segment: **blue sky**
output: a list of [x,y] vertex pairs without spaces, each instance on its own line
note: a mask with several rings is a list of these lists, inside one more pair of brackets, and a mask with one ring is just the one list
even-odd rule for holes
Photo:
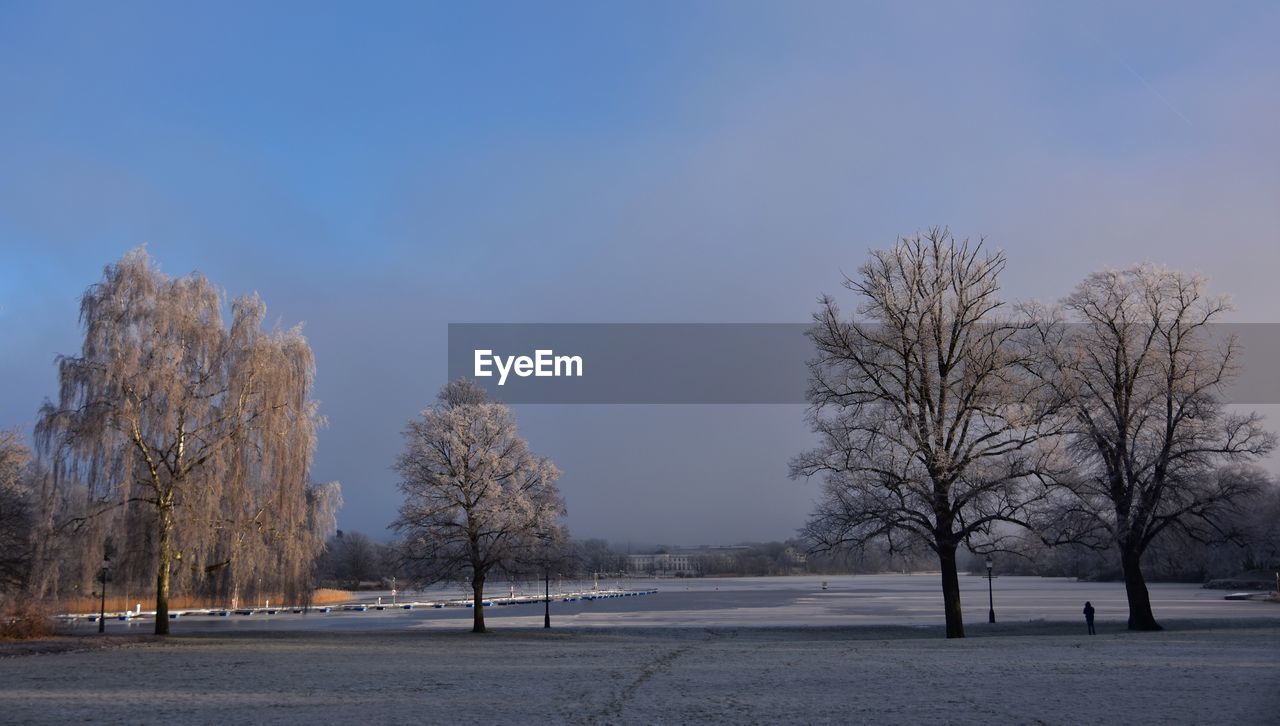
[[[322,435],[314,476],[344,484],[343,526],[380,536],[398,501],[391,466],[405,421],[428,402],[445,377],[445,326],[450,322],[793,322],[807,319],[816,297],[897,235],[940,223],[1008,251],[1007,297],[1057,299],[1090,270],[1148,260],[1204,272],[1237,302],[1237,320],[1275,322],[1280,219],[1280,49],[1280,7],[1273,4],[791,3],[344,3],[94,4],[0,1],[0,425],[29,428],[41,398],[54,392],[53,355],[77,348],[76,298],[112,259],[142,243],[171,275],[198,269],[234,295],[257,290],[282,324],[303,321],[320,363],[317,396],[331,424]],[[584,536],[691,543],[788,536],[803,520],[817,486],[786,481],[786,459],[807,445],[798,407],[524,407],[517,410],[532,446],[560,463],[572,528]]]

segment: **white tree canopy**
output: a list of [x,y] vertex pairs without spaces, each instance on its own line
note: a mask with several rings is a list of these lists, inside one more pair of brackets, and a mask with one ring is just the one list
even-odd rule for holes
[[396,462],[405,499],[394,526],[403,536],[402,546],[407,566],[421,583],[461,578],[469,579],[476,603],[474,630],[484,632],[482,600],[484,581],[493,570],[517,571],[544,554],[546,541],[557,534],[557,520],[566,510],[555,485],[560,473],[549,459],[532,454],[518,433],[512,412],[504,405],[486,401],[483,390],[463,378],[444,387],[435,406],[422,412],[421,418],[409,422],[405,431],[406,449]]

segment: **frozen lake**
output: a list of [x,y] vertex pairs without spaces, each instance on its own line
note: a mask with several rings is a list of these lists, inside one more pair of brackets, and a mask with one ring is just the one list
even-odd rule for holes
[[[939,575],[933,574],[733,578],[600,580],[600,587],[656,588],[659,592],[646,596],[563,603],[552,598],[553,626],[601,628],[827,626],[940,626],[943,622]],[[1086,599],[1094,604],[1101,629],[1122,628],[1127,612],[1123,583],[1084,583],[1065,578],[997,577],[993,582],[997,620],[1000,625],[1049,621],[1082,621],[1081,610]],[[472,612],[466,607],[371,610],[367,611],[218,617],[188,616],[174,622],[173,633],[291,630],[387,630],[464,627]],[[1205,590],[1196,585],[1159,583],[1148,585],[1158,620],[1274,618],[1280,623],[1280,605],[1258,601],[1228,601],[1221,590]],[[486,622],[491,628],[541,626],[542,603],[486,607]],[[988,606],[986,577],[961,576],[962,597],[966,626],[986,626]],[[455,588],[422,594],[400,592],[399,602],[463,597]],[[117,633],[150,631],[151,621],[144,619],[130,622],[108,621],[108,630]],[[361,600],[392,602],[388,593],[361,593]],[[498,598],[510,592],[506,583],[489,588],[487,595]],[[74,631],[96,630],[96,624],[78,621]],[[564,589],[590,589],[591,583],[565,583]],[[534,592],[529,586],[516,589],[517,594]]]

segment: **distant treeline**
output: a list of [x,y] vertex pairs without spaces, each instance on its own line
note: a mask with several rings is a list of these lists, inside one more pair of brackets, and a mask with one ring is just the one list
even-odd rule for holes
[[[926,551],[891,551],[888,546],[864,548],[848,552],[810,552],[804,540],[753,542],[714,548],[649,547],[633,549],[596,538],[572,541],[571,553],[553,575],[588,579],[594,574],[666,575],[670,577],[874,574],[937,569],[935,559]],[[1280,568],[1280,483],[1274,483],[1243,505],[1230,523],[1230,536],[1214,543],[1201,543],[1180,532],[1171,532],[1153,543],[1146,560],[1153,581],[1202,582]],[[396,577],[402,588],[408,585],[395,543],[378,543],[364,533],[339,531],[328,543],[317,564],[316,580],[321,586],[345,589],[389,589]],[[1036,536],[1024,535],[1008,551],[991,554],[996,574],[1078,578],[1090,580],[1123,580],[1114,552],[1075,545],[1045,546]],[[634,566],[631,555],[665,555],[677,555],[688,567],[666,569]],[[984,573],[986,555],[968,553],[963,566],[972,573]],[[534,580],[541,574],[530,572],[523,575]]]
[[[1233,578],[1249,573],[1269,573],[1268,582],[1280,568],[1280,481],[1270,477],[1257,491],[1247,494],[1218,523],[1220,531],[1207,541],[1193,532],[1171,529],[1154,539],[1144,555],[1143,565],[1151,581],[1202,583],[1217,579]],[[1075,544],[1047,546],[1033,534],[1024,532],[1008,552],[992,555],[997,573],[1077,578],[1091,580],[1124,580],[1114,548],[1095,549]],[[967,565],[971,571],[985,570],[984,556],[971,555]]]

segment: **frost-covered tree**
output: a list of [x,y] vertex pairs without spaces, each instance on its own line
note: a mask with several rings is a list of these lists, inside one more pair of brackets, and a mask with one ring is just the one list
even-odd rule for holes
[[1143,553],[1161,533],[1171,529],[1199,539],[1214,537],[1232,502],[1258,489],[1258,478],[1241,474],[1238,466],[1270,453],[1277,441],[1256,413],[1235,413],[1224,408],[1219,397],[1222,385],[1232,378],[1238,351],[1234,338],[1210,336],[1208,326],[1230,309],[1226,298],[1207,295],[1205,279],[1149,264],[1122,270],[1107,270],[1090,275],[1055,309],[1038,309],[1042,380],[1051,385],[1066,417],[1074,475],[1062,481],[1074,500],[1057,518],[1078,528],[1100,531],[1117,546],[1125,579],[1131,630],[1158,630],[1141,566]]
[[168,606],[174,572],[191,584],[215,582],[222,590],[243,591],[269,586],[297,598],[308,591],[313,562],[333,526],[333,512],[340,502],[336,483],[312,488],[308,478],[319,420],[311,393],[315,369],[312,352],[299,328],[264,331],[265,306],[255,294],[232,301],[230,325],[223,323],[224,294],[199,273],[173,279],[159,271],[141,248],[105,268],[103,279],[84,293],[79,313],[85,336],[79,355],[58,358],[59,395],[56,402],[45,402],[37,428],[37,444],[56,481],[74,496],[59,497],[62,525],[77,525],[89,535],[80,539],[87,559],[101,559],[102,539],[109,535],[126,558],[119,566],[148,557],[154,566],[157,635],[169,632]]
[[394,466],[401,477],[400,488],[405,498],[394,526],[402,536],[403,555],[408,572],[422,585],[450,579],[467,579],[474,599],[473,632],[485,632],[483,594],[486,578],[495,571],[519,572],[538,558],[548,537],[553,535],[565,508],[554,483],[560,474],[549,459],[533,455],[518,434],[514,418],[508,407],[487,400],[483,390],[467,379],[459,379],[444,386],[435,405],[410,422],[404,432],[407,447]]
[[955,240],[947,230],[934,229],[923,235],[900,239],[892,248],[877,251],[844,286],[858,295],[860,321],[845,319],[833,298],[824,295],[810,335],[817,349],[810,376],[810,421],[820,440],[816,448],[792,460],[792,477],[823,475],[823,494],[804,531],[822,549],[861,547],[886,539],[894,549],[923,546],[935,553],[940,564],[947,637],[964,637],[956,552],[960,546],[999,547],[998,522],[1028,524],[1029,506],[1046,492],[1039,478],[1052,460],[1051,427],[1042,390],[1026,372],[1025,348],[1018,342],[1028,325],[1004,313],[997,280],[1005,264],[1004,254]]

